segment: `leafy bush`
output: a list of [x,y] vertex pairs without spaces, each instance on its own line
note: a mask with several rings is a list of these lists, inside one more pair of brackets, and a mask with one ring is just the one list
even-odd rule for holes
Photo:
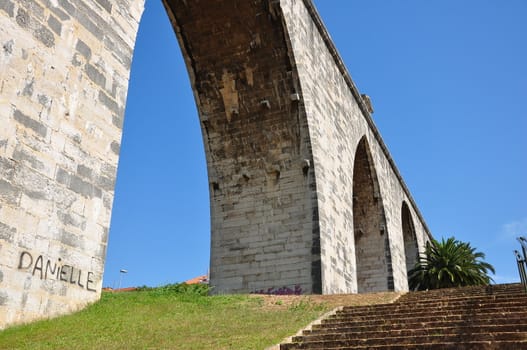
[[194,284],[178,283],[173,284],[167,284],[162,286],[156,287],[151,287],[143,286],[136,289],[139,291],[147,291],[154,292],[160,294],[169,294],[188,295],[207,296],[211,289],[209,285],[205,284]]

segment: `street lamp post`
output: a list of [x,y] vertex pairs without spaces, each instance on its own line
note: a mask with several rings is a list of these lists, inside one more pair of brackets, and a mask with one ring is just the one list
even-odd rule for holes
[[119,291],[121,288],[122,279],[124,274],[128,273],[128,271],[124,269],[120,269],[120,275],[118,289]]

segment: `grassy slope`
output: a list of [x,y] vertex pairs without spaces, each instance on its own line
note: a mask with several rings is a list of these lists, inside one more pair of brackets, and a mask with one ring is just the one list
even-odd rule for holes
[[0,349],[202,349],[262,349],[278,342],[287,336],[292,334],[329,309],[331,305],[318,303],[302,299],[285,305],[278,298],[271,307],[263,299],[250,296],[218,296],[210,297],[193,294],[179,294],[154,290],[148,291],[121,293],[104,293],[101,301],[76,314],[52,320],[38,322],[28,325],[8,329],[0,333]]

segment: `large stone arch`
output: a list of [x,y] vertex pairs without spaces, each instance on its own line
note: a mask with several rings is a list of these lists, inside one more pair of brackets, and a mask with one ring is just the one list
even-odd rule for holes
[[[211,212],[211,280],[216,292],[344,293],[366,291],[394,289],[394,275],[391,264],[383,204],[388,212],[396,212],[394,197],[408,198],[413,213],[419,213],[371,117],[371,107],[355,87],[311,0],[201,1],[165,0],[164,4],[174,28],[187,65],[199,115],[208,168]],[[136,33],[143,8],[143,0],[79,0],[52,2],[41,0],[5,0],[0,6],[0,248],[0,327],[75,311],[100,297],[130,68]],[[372,207],[364,217],[374,221],[368,228],[382,250],[370,252],[384,263],[373,263],[369,271],[375,275],[358,284],[356,260],[362,268],[364,254],[357,260],[353,242],[354,220],[361,227],[361,215],[351,197],[362,192],[354,184],[364,181],[368,189],[360,199]],[[414,223],[421,242],[429,232],[420,214]],[[364,238],[356,236],[357,247],[361,248]],[[373,158],[383,169],[373,170]]]
[[364,135],[359,142],[356,149],[353,173],[353,226],[355,249],[358,293],[394,290],[392,273],[390,247],[382,198],[380,193],[378,180],[367,139]]
[[[310,293],[319,291],[319,269],[313,267],[311,262],[319,260],[313,237],[318,233],[311,216],[316,209],[316,203],[310,193],[315,186],[313,172],[310,168],[312,156],[308,147],[310,143],[292,56],[288,47],[288,38],[279,7],[268,1],[234,1],[228,2],[210,1],[205,12],[201,2],[166,1],[165,5],[173,25],[186,61],[199,112],[209,173],[212,233],[210,279],[216,293],[236,292],[274,291],[283,288]],[[288,260],[288,264],[277,263]]]

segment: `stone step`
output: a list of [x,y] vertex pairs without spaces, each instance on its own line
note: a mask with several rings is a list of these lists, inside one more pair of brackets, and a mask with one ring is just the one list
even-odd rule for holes
[[481,320],[486,323],[489,320],[494,320],[497,322],[506,322],[509,320],[527,320],[527,312],[516,313],[494,314],[493,313],[467,316],[462,314],[458,315],[445,315],[442,317],[421,316],[417,317],[397,317],[397,315],[392,315],[388,318],[382,318],[367,320],[356,319],[354,320],[336,320],[328,319],[322,320],[321,324],[317,324],[313,325],[313,329],[318,329],[324,327],[337,327],[344,326],[349,327],[359,325],[366,325],[370,326],[379,325],[385,325],[427,322],[436,322],[441,321],[450,322],[471,322],[472,324],[476,324]]
[[[446,299],[442,299],[434,301],[426,302],[414,302],[410,303],[402,302],[395,303],[391,305],[392,308],[407,308],[416,309],[428,307],[442,307],[450,305],[461,306],[470,306],[476,304],[480,304],[484,305],[489,304],[497,305],[504,304],[509,304],[522,305],[527,306],[527,296],[525,297],[503,298],[470,298],[451,300]],[[382,304],[384,305],[379,305],[379,309],[391,310],[390,309],[390,305],[386,305]],[[352,308],[352,307],[343,306],[345,310]],[[359,309],[367,310],[367,307]]]
[[462,343],[472,339],[479,342],[515,341],[520,342],[527,342],[527,334],[519,332],[508,332],[506,333],[474,333],[470,334],[470,338],[465,334],[456,334],[458,333],[448,334],[418,336],[412,337],[412,336],[380,338],[345,339],[341,340],[313,341],[298,343],[281,344],[281,350],[304,349],[319,349],[342,348],[367,347],[370,348],[374,346],[389,345],[397,344],[398,345],[438,344],[449,343]]
[[407,315],[411,314],[416,316],[424,314],[433,315],[445,313],[449,314],[456,313],[469,313],[486,311],[491,312],[506,312],[527,311],[527,305],[511,303],[503,304],[478,304],[464,306],[458,305],[437,306],[428,308],[429,309],[423,308],[416,309],[404,308],[400,309],[396,308],[386,310],[386,309],[377,310],[375,309],[364,311],[346,310],[338,312],[334,315],[330,317],[334,319],[339,318],[346,318],[348,319],[360,317],[370,317],[368,318],[383,317],[386,315]]
[[470,287],[454,288],[412,292],[406,294],[401,298],[410,300],[415,299],[423,300],[428,298],[433,299],[442,298],[459,295],[486,295],[509,294],[518,294],[525,293],[522,284],[510,284],[508,285],[475,286]]
[[[432,304],[440,301],[443,302],[460,302],[469,300],[473,299],[482,300],[524,300],[527,298],[527,294],[501,294],[499,295],[489,295],[463,296],[459,295],[454,297],[445,298],[447,297],[442,297],[430,299],[407,299],[403,296],[398,299],[397,303],[401,305],[409,305]],[[385,304],[386,306],[391,304]]]
[[527,298],[527,294],[499,294],[497,295],[476,295],[472,296],[468,295],[461,295],[449,297],[442,297],[430,299],[408,299],[401,296],[397,301],[397,303],[404,305],[425,304],[439,302],[439,301],[446,302],[462,301],[471,300],[494,300],[524,300]]
[[390,311],[394,309],[398,309],[407,307],[413,309],[425,307],[433,307],[437,306],[440,307],[446,305],[464,305],[478,303],[482,304],[493,303],[514,303],[527,305],[527,294],[523,295],[517,296],[491,296],[469,297],[446,299],[442,299],[430,301],[426,301],[406,302],[400,299],[396,303],[362,306],[344,306],[343,310],[355,310],[359,311],[366,310],[385,310]]
[[501,325],[523,325],[527,324],[527,319],[522,317],[518,317],[516,318],[508,318],[498,319],[494,318],[480,319],[474,321],[468,322],[464,319],[454,321],[450,320],[446,320],[422,322],[412,322],[390,323],[367,325],[363,323],[353,325],[345,324],[334,326],[325,325],[323,328],[316,325],[310,330],[303,331],[305,335],[341,332],[347,333],[352,332],[362,332],[383,331],[407,329],[416,329],[420,328],[429,329],[447,327],[460,327],[468,325],[480,327],[485,327],[498,324]]
[[[418,344],[395,344],[385,345],[363,346],[341,347],[312,347],[311,350],[361,350],[365,349],[372,350],[516,350],[527,349],[527,341],[508,341],[475,341],[453,342],[448,342],[437,344],[424,343]],[[283,343],[279,350],[287,350],[302,349],[299,347],[285,347]]]
[[385,330],[376,330],[365,332],[361,332],[353,331],[349,332],[341,330],[335,331],[330,331],[322,333],[314,333],[293,337],[293,342],[308,342],[317,341],[340,340],[371,339],[395,337],[412,337],[433,335],[452,334],[465,335],[471,339],[472,334],[485,333],[508,333],[527,332],[527,322],[523,324],[509,325],[491,325],[483,327],[477,326],[448,326],[428,328],[389,329]]
[[325,322],[329,322],[336,321],[340,322],[351,321],[363,321],[372,320],[378,318],[387,319],[406,318],[411,317],[413,318],[426,316],[430,318],[439,317],[447,317],[459,315],[479,315],[492,314],[501,315],[519,312],[523,313],[527,312],[527,308],[505,307],[489,307],[485,308],[474,308],[468,309],[460,308],[444,309],[446,310],[431,309],[427,311],[414,312],[406,311],[400,311],[396,313],[378,313],[374,312],[367,314],[342,314],[330,316]]
[[516,300],[509,299],[505,300],[468,300],[461,302],[452,302],[444,301],[427,304],[421,304],[413,306],[412,305],[402,304],[384,305],[376,307],[344,307],[338,314],[349,313],[358,314],[362,313],[381,312],[389,312],[387,313],[402,311],[406,311],[410,310],[414,311],[435,308],[464,308],[496,306],[495,307],[501,306],[506,307],[522,307],[527,309],[527,298],[524,299]]
[[[425,302],[423,303],[433,302],[439,300],[448,300],[457,299],[470,298],[475,297],[473,298],[505,297],[509,297],[514,298],[523,297],[527,295],[527,293],[499,293],[497,294],[461,294],[445,296],[423,296],[422,298],[418,298],[412,295],[405,294],[399,297],[398,301],[402,303],[408,303]],[[412,292],[408,294],[413,294]]]
[[501,289],[494,288],[492,289],[481,289],[477,290],[463,289],[444,289],[438,290],[422,291],[410,292],[405,294],[406,298],[422,299],[423,298],[437,298],[454,297],[460,295],[489,295],[518,294],[525,294],[526,291],[521,286],[517,288]]

